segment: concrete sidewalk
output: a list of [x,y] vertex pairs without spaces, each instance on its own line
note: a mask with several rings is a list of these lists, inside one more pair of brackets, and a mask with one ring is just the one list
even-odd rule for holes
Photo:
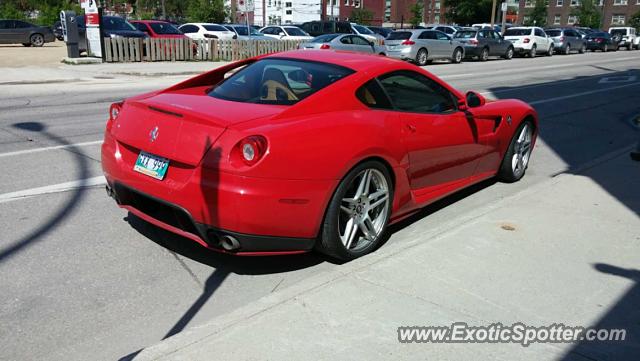
[[90,81],[96,79],[128,79],[173,76],[192,76],[218,67],[228,62],[181,62],[129,63],[110,63],[79,65],[67,65],[63,64],[53,67],[30,66],[22,67],[0,67],[0,85],[39,84]]
[[[638,249],[640,242],[640,166],[629,159],[627,149],[593,163],[577,174],[561,174],[513,196],[493,202],[461,218],[451,220],[435,229],[421,229],[417,223],[411,224],[375,253],[306,280],[200,326],[191,328],[139,353],[135,360],[328,360],[341,359],[364,360],[382,359],[529,360],[614,360],[636,359],[640,352],[640,253]],[[507,326],[519,321],[536,327],[560,323],[567,325],[627,329],[627,341],[614,343],[535,344],[525,347],[515,344],[400,344],[396,332],[399,326],[442,326],[464,321],[473,325],[489,325],[497,321]],[[409,240],[393,242],[400,234]]]

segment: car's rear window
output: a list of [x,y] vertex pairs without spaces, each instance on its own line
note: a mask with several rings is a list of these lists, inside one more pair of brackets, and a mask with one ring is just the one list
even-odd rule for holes
[[625,29],[612,29],[611,31],[610,29],[610,34],[614,36],[616,35],[625,36],[627,35],[627,30]]
[[182,32],[176,28],[176,27],[169,23],[151,22],[149,24],[155,33],[159,34],[168,35],[177,35],[182,34]]
[[332,41],[332,40],[341,35],[342,34],[325,34],[327,35],[322,35],[315,38],[310,41],[312,43],[323,43]]
[[346,77],[355,71],[336,65],[323,63],[290,59],[263,59],[247,66],[223,81],[208,93],[211,97],[238,102],[281,105],[291,105],[308,97],[318,91]]
[[405,40],[410,38],[412,34],[411,32],[403,31],[395,31],[388,35],[387,40]]
[[551,37],[557,37],[562,35],[562,31],[560,30],[545,30],[546,34],[550,36]]
[[471,31],[466,30],[462,31],[457,31],[459,32],[455,33],[454,38],[459,38],[466,39],[475,38],[475,37],[477,33],[476,31]]
[[531,29],[518,29],[510,28],[512,29],[507,29],[504,34],[504,36],[524,36],[531,35]]

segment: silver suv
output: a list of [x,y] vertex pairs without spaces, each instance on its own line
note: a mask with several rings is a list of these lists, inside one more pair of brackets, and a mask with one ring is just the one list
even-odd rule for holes
[[432,61],[438,59],[445,59],[450,60],[454,63],[460,63],[464,57],[464,45],[460,42],[451,38],[446,34],[440,31],[419,29],[420,30],[407,30],[395,31],[389,35],[385,41],[386,51],[387,56],[391,57],[415,62],[418,66],[423,66]]

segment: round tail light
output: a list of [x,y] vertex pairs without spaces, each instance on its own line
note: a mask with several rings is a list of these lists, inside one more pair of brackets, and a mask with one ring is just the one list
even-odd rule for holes
[[234,149],[232,156],[232,161],[235,163],[239,161],[250,167],[255,164],[263,158],[267,151],[267,141],[265,137],[258,135],[254,135],[245,138],[238,142]]

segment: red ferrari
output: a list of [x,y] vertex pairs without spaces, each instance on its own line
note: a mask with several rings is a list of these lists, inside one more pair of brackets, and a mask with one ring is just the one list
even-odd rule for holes
[[348,261],[372,251],[381,243],[388,225],[451,193],[493,176],[511,183],[524,176],[537,135],[537,115],[530,105],[518,100],[487,101],[476,92],[461,93],[423,69],[404,62],[378,56],[332,51],[291,51],[239,61],[198,76],[164,90],[137,96],[111,106],[102,149],[102,165],[108,183],[107,191],[122,208],[151,223],[219,251],[241,255],[300,253],[315,249],[336,258]]

